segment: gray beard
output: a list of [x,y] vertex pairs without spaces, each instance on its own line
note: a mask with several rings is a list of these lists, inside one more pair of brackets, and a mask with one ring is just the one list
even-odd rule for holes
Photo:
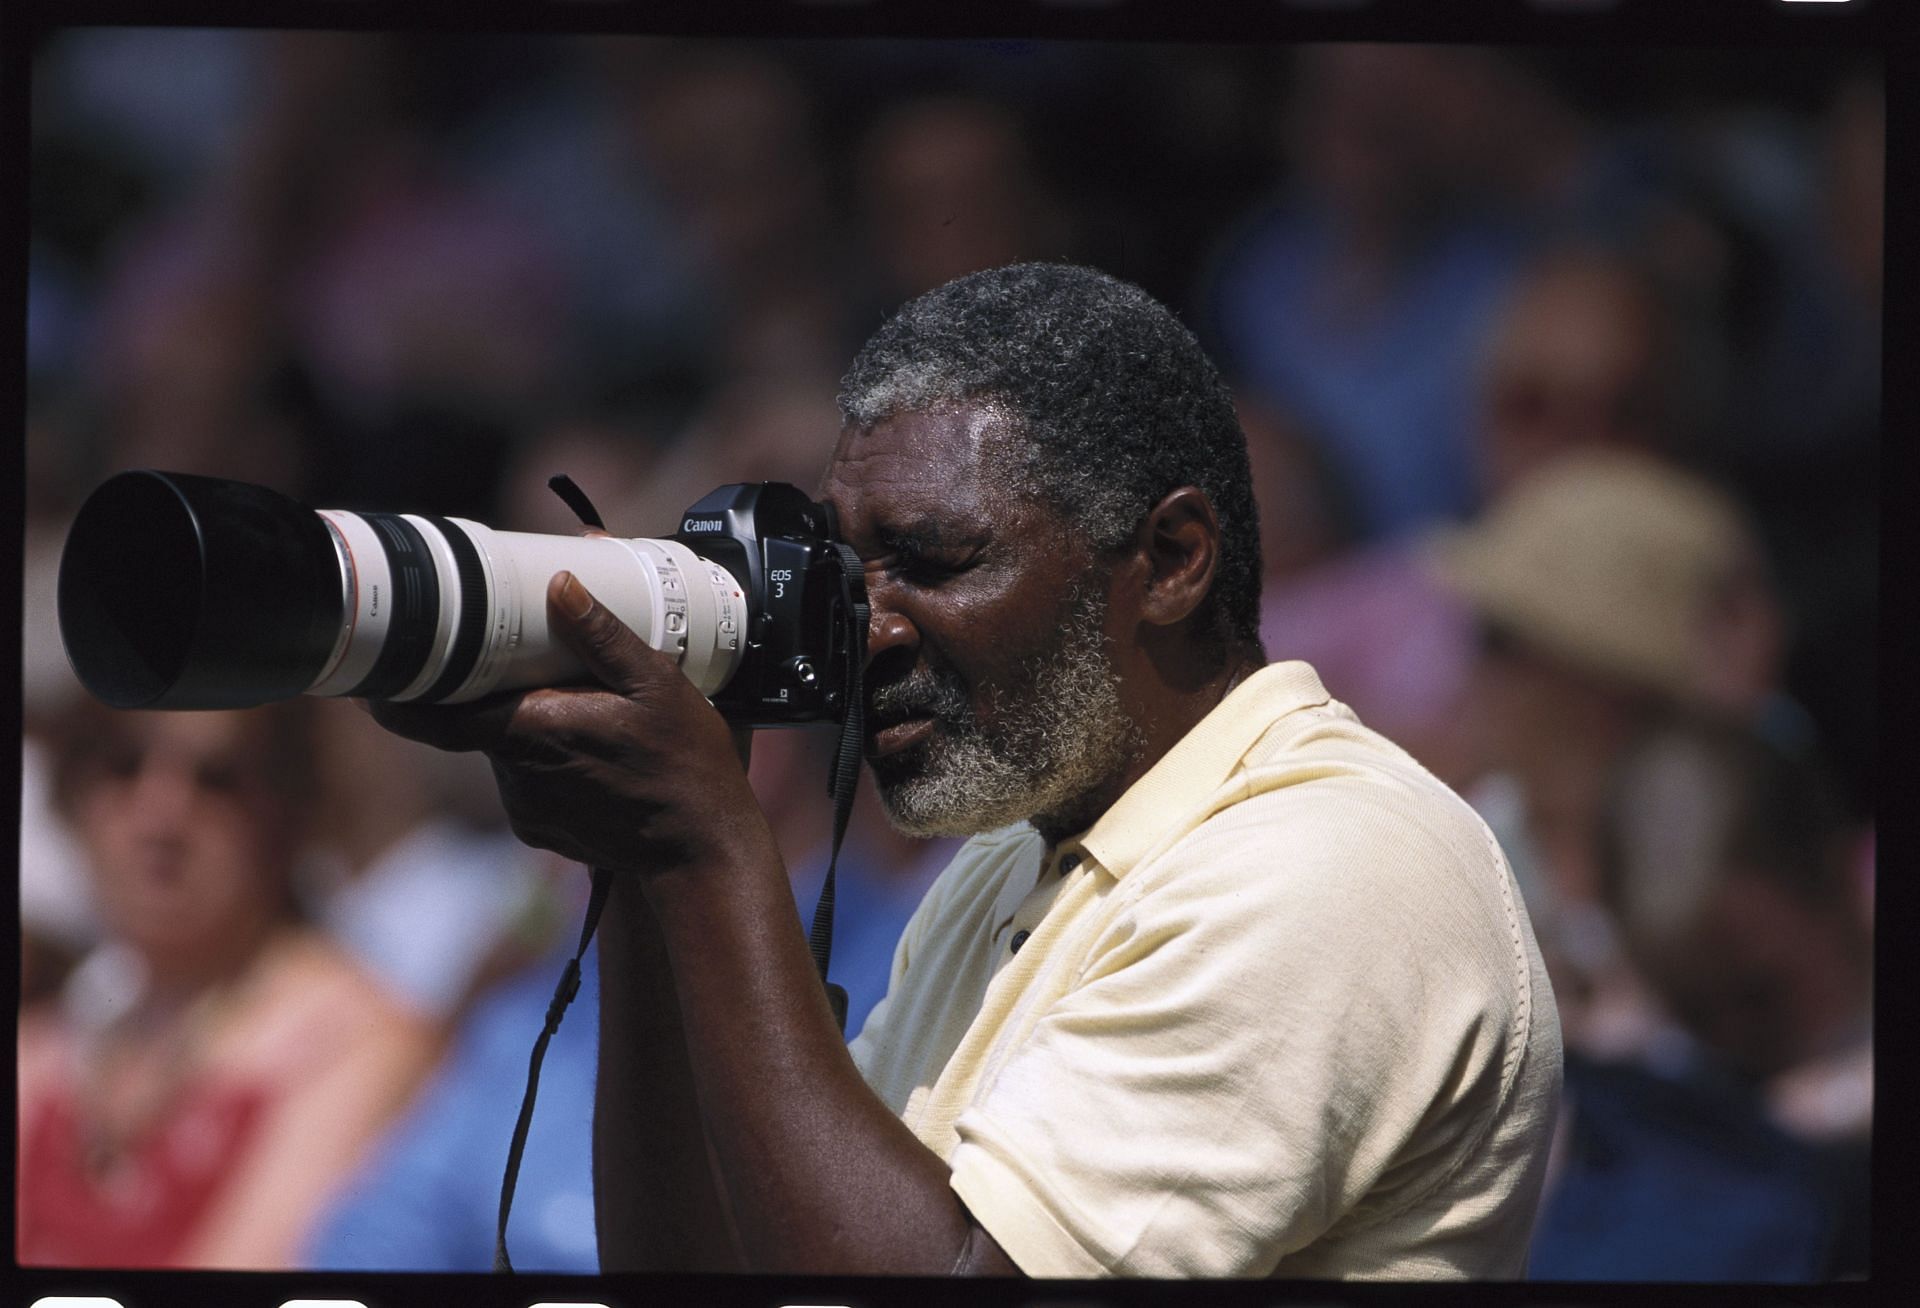
[[1072,594],[1055,651],[1021,665],[1010,688],[993,688],[1000,708],[990,731],[979,726],[963,688],[949,676],[925,668],[873,694],[873,705],[879,712],[930,712],[936,719],[935,733],[900,759],[874,760],[876,786],[892,824],[904,834],[921,837],[968,836],[1014,823],[1066,813],[1125,769],[1143,743],[1142,732],[1123,710],[1104,631],[1105,597],[1093,589]]

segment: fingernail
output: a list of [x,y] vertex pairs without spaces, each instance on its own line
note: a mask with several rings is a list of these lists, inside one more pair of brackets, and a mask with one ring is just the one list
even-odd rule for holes
[[565,578],[557,597],[559,608],[569,617],[576,620],[583,618],[589,613],[593,605],[593,598],[570,572],[562,574]]

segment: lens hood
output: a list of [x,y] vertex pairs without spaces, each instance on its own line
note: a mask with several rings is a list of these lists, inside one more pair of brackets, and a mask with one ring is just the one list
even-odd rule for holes
[[88,692],[121,709],[217,709],[251,707],[300,694],[319,676],[332,652],[344,615],[341,567],[328,527],[314,511],[270,489],[237,481],[142,469],[118,474],[101,484],[82,505],[67,538],[58,581],[58,623],[69,660]]

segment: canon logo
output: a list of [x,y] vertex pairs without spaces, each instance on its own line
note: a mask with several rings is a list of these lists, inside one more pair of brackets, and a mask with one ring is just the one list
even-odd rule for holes
[[720,532],[724,530],[724,521],[719,519],[697,519],[687,518],[683,524],[683,532]]

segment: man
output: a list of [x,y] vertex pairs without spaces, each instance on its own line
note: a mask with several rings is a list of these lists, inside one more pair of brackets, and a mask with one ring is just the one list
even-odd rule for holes
[[548,591],[553,625],[606,688],[541,690],[466,709],[380,709],[387,725],[446,747],[487,749],[520,836],[618,874],[604,929],[595,1198],[604,1269],[691,1267],[842,1273],[1223,1276],[1516,1276],[1522,1268],[1560,1071],[1552,997],[1509,873],[1484,825],[1412,759],[1356,722],[1302,663],[1266,666],[1257,632],[1258,538],[1241,433],[1217,371],[1170,313],[1135,288],[1083,268],[1023,264],[961,278],[908,304],[863,347],[842,388],[844,428],[821,489],[865,564],[870,602],[868,759],[884,803],[903,830],[972,836],[906,928],[885,998],[850,1049],[841,1041],[794,917],[786,878],[722,719],[665,657],[647,649],[565,574]]

